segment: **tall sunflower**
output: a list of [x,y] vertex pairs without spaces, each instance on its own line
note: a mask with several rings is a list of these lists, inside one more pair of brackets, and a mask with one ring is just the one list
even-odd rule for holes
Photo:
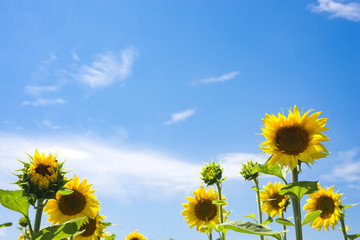
[[103,235],[103,230],[105,227],[102,223],[103,219],[104,221],[104,216],[101,215],[97,215],[94,219],[88,218],[88,222],[87,220],[80,228],[79,231],[81,231],[85,230],[82,234],[75,236],[74,240],[96,240]]
[[87,180],[85,179],[79,184],[79,176],[74,175],[73,179],[65,184],[65,188],[66,187],[73,191],[71,194],[67,195],[56,194],[56,200],[54,199],[49,200],[45,208],[44,207],[45,214],[49,215],[48,221],[53,225],[57,223],[61,224],[67,221],[78,218],[83,217],[87,217],[93,219],[95,218],[99,211],[99,202],[93,193],[97,190],[90,190],[92,184],[87,184]]
[[39,188],[49,189],[49,184],[56,181],[58,177],[58,173],[57,168],[58,162],[56,159],[56,155],[49,154],[47,158],[43,152],[40,156],[38,150],[35,150],[35,153],[33,157],[32,156],[32,161],[30,165],[30,179],[32,183],[38,185]]
[[[283,183],[279,183],[275,182],[273,185],[270,181],[265,187],[264,185],[264,190],[260,190],[260,199],[263,203],[262,204],[262,211],[273,218],[278,214],[282,219],[283,215],[283,211],[285,211],[287,206],[289,203],[289,196],[285,195],[281,195],[279,194],[280,190],[286,185]],[[269,200],[272,199],[274,200]]]
[[324,190],[318,183],[319,191],[308,195],[311,199],[307,199],[308,203],[304,205],[303,209],[308,211],[307,215],[313,212],[318,210],[322,210],[322,213],[309,225],[320,231],[323,225],[325,230],[329,230],[329,224],[334,230],[334,227],[337,223],[342,213],[340,208],[341,202],[340,198],[343,194],[338,194],[333,192],[333,186],[329,187],[328,190],[325,186]]
[[310,114],[312,110],[307,111],[305,114],[301,115],[296,105],[295,104],[293,112],[290,110],[287,118],[282,114],[279,113],[278,116],[266,114],[266,118],[262,120],[265,126],[262,130],[264,135],[267,140],[261,144],[260,148],[265,152],[273,155],[268,163],[270,167],[274,164],[279,164],[281,167],[288,166],[293,170],[300,161],[307,163],[313,163],[313,160],[326,157],[328,153],[327,149],[320,143],[330,139],[322,133],[330,128],[325,127],[328,118],[318,118],[321,112]]
[[[190,225],[190,228],[197,226],[197,231],[202,232],[206,231],[202,227],[209,224],[220,224],[219,210],[219,206],[211,202],[214,200],[218,200],[218,193],[211,188],[207,192],[204,187],[205,186],[201,186],[201,188],[193,191],[194,197],[189,196],[185,198],[189,201],[181,205],[186,208],[181,211],[187,221],[186,223]],[[226,216],[227,211],[223,209],[223,212]],[[222,201],[226,200],[222,195]]]
[[141,234],[137,232],[137,229],[136,231],[129,234],[126,238],[126,240],[145,240],[148,238],[146,238]]

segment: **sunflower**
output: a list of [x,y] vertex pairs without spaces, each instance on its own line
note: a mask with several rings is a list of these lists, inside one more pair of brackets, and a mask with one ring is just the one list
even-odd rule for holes
[[329,187],[328,189],[324,188],[324,190],[318,183],[319,191],[308,195],[311,199],[307,199],[308,203],[304,205],[303,209],[308,211],[307,215],[313,212],[318,210],[322,210],[322,213],[309,225],[320,231],[323,225],[325,230],[328,230],[330,224],[333,229],[337,223],[342,213],[340,208],[341,202],[340,198],[343,194],[338,194],[333,192],[333,186]]
[[79,231],[81,231],[86,230],[81,234],[79,235],[74,238],[76,240],[98,240],[98,237],[101,237],[103,233],[103,229],[106,227],[100,222],[104,220],[104,216],[100,215],[97,215],[94,219],[88,218],[86,222],[80,227]]
[[93,194],[97,190],[90,190],[91,184],[88,185],[86,178],[79,184],[79,176],[74,175],[73,179],[65,184],[65,188],[66,187],[73,191],[71,194],[67,195],[56,194],[56,200],[54,199],[49,200],[45,208],[44,207],[45,214],[50,215],[48,219],[53,225],[57,223],[61,224],[67,221],[74,219],[83,217],[87,217],[93,219],[95,218],[99,211],[99,202]]
[[129,234],[126,238],[126,240],[145,240],[148,238],[146,238],[141,234],[137,232],[137,229],[136,231]]
[[[269,214],[273,219],[277,214],[282,218],[283,216],[283,211],[285,211],[289,203],[289,196],[285,195],[281,195],[279,194],[280,190],[286,185],[283,183],[279,183],[275,182],[274,186],[270,181],[265,187],[264,185],[264,190],[260,190],[260,199],[263,203],[262,204],[262,211],[266,213],[269,217]],[[274,200],[269,200],[272,199]]]
[[327,156],[328,152],[326,148],[320,143],[330,139],[322,133],[330,128],[325,127],[328,118],[318,118],[321,112],[310,114],[311,110],[307,111],[305,114],[301,115],[296,105],[295,104],[293,112],[290,110],[287,118],[283,115],[279,113],[277,117],[273,115],[266,114],[266,118],[262,120],[265,126],[262,130],[264,135],[267,140],[261,144],[260,148],[265,152],[273,155],[268,163],[270,167],[277,162],[281,167],[288,166],[293,170],[300,161],[313,164],[313,159],[319,159]]
[[50,183],[55,182],[58,178],[58,173],[57,168],[58,162],[55,158],[58,156],[50,154],[46,157],[44,153],[40,155],[38,151],[39,150],[35,150],[35,153],[33,157],[32,156],[32,161],[30,167],[30,179],[32,183],[37,184],[39,188],[41,188],[48,189]]
[[[205,229],[201,227],[210,224],[220,224],[219,210],[219,206],[211,202],[214,200],[218,200],[218,193],[211,188],[207,192],[204,187],[205,186],[201,186],[201,188],[194,191],[194,198],[189,196],[185,198],[190,202],[181,205],[186,208],[181,211],[187,221],[186,223],[190,225],[190,228],[197,226],[197,231],[201,232],[205,232]],[[224,215],[227,215],[227,211],[223,210]],[[222,201],[226,200],[222,195]],[[227,217],[224,218],[227,220]]]

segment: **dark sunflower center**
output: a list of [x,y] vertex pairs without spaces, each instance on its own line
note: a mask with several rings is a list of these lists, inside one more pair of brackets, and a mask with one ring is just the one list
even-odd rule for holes
[[320,197],[317,202],[317,208],[318,210],[322,210],[322,212],[320,215],[321,218],[326,219],[330,218],[333,213],[334,213],[335,207],[334,201],[332,198],[328,197]]
[[296,155],[305,151],[308,146],[309,140],[309,136],[307,132],[302,128],[298,127],[283,127],[285,128],[280,128],[276,133],[276,137],[275,139],[277,146],[279,150],[283,151],[287,154]]
[[137,238],[131,238],[131,240],[140,240]]
[[49,175],[49,176],[51,175],[49,171],[48,172],[48,168],[51,166],[41,164],[39,165],[35,168],[35,172],[42,175],[42,176]]
[[81,227],[79,230],[80,231],[86,230],[79,236],[87,237],[93,235],[96,229],[96,220],[94,219],[89,219],[89,222],[82,226]]
[[59,201],[59,208],[63,214],[68,215],[74,215],[80,213],[84,208],[86,203],[86,199],[85,198],[82,194],[75,190],[74,192],[68,195],[62,195]]
[[281,195],[277,195],[270,198],[275,199],[271,201],[270,202],[271,206],[276,209],[278,209],[276,210],[280,209],[279,203],[283,202],[281,201],[286,197]]
[[217,212],[217,208],[215,204],[213,204],[211,200],[203,199],[199,201],[195,207],[195,213],[199,220],[209,221],[211,220],[216,216]]

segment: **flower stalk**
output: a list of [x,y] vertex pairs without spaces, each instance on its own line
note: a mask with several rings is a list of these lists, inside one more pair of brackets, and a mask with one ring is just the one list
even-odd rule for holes
[[344,217],[345,219],[344,215],[345,216],[343,212],[340,217],[341,229],[341,230],[343,234],[344,240],[348,240],[346,233],[346,227]]
[[[253,179],[256,189],[256,197],[258,209],[259,220],[259,224],[262,224],[263,221],[262,218],[261,203],[259,189],[259,181],[258,177],[257,177]],[[260,235],[260,239],[263,240],[264,240],[264,236]]]
[[[220,220],[220,224],[224,223],[224,219],[223,212],[222,204],[219,204],[219,208]],[[219,200],[220,201],[222,201],[221,192],[221,183],[218,181],[217,180],[216,184],[218,192]],[[224,232],[221,232],[221,238],[219,239],[224,240],[225,240],[225,236]]]
[[[291,198],[292,203],[293,207],[293,211],[295,220],[296,240],[302,240],[302,230],[301,219],[301,215],[300,200],[295,196],[290,196]],[[296,166],[292,171],[292,181],[293,183],[298,182],[298,169]]]
[[44,208],[43,199],[38,199],[36,209],[36,214],[34,227],[34,231],[35,233],[39,231],[40,229],[41,220],[42,216],[43,208]]

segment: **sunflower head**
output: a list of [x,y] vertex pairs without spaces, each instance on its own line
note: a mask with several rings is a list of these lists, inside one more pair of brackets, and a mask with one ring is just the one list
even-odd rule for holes
[[96,240],[103,235],[103,230],[105,227],[102,223],[103,219],[104,221],[104,216],[100,215],[98,215],[94,218],[87,218],[87,220],[83,222],[82,226],[80,227],[79,231],[85,231],[79,235],[75,236],[74,240]]
[[259,175],[259,173],[252,173],[253,168],[259,164],[256,162],[252,162],[251,160],[246,163],[247,164],[242,164],[242,168],[240,172],[240,174],[243,178],[244,176],[245,181],[250,181],[256,179]]
[[275,182],[273,185],[270,181],[265,187],[264,185],[264,190],[260,190],[260,199],[263,203],[262,204],[262,211],[273,218],[278,214],[281,219],[283,216],[283,212],[287,210],[286,209],[290,202],[289,201],[289,196],[285,195],[281,195],[279,194],[280,190],[286,185],[283,183],[279,183]]
[[307,215],[313,212],[318,210],[322,210],[322,213],[309,225],[320,231],[323,225],[325,230],[329,230],[329,224],[334,230],[334,227],[337,223],[340,218],[342,213],[341,210],[341,198],[342,194],[338,194],[333,192],[333,186],[326,188],[321,188],[320,184],[318,184],[319,189],[320,190],[312,194],[309,194],[310,199],[306,199],[308,203],[304,205],[303,209],[308,211]]
[[209,163],[211,164],[205,164],[205,167],[202,168],[201,177],[202,175],[201,180],[208,186],[215,185],[213,184],[219,183],[223,180],[222,177],[223,169],[221,169],[220,164],[221,163],[216,164],[213,162]]
[[[193,191],[194,197],[189,196],[185,198],[189,201],[181,205],[186,208],[181,211],[188,223],[190,228],[197,226],[197,231],[201,232],[205,232],[205,229],[202,227],[211,224],[220,224],[219,207],[218,205],[213,203],[214,200],[218,200],[218,193],[211,188],[207,192],[204,187],[205,186],[201,186],[201,188]],[[227,220],[227,216],[228,212],[225,210],[222,211],[225,216],[225,220]],[[226,200],[224,196],[222,196],[222,201]],[[226,206],[226,203],[222,204]]]
[[33,199],[40,198],[50,199],[51,198],[55,198],[55,195],[58,190],[62,189],[66,182],[64,178],[63,162],[59,163],[57,159],[57,155],[50,154],[46,157],[45,153],[40,154],[36,149],[34,156],[29,156],[30,163],[22,162],[24,164],[24,168],[17,170],[21,173],[17,175],[19,179],[16,183],[23,189],[23,195]]
[[321,112],[318,112],[311,114],[311,109],[302,115],[300,113],[296,105],[293,111],[289,110],[288,118],[279,113],[278,116],[266,114],[266,118],[262,120],[264,124],[263,132],[262,134],[267,139],[261,144],[260,148],[265,152],[273,155],[269,161],[268,165],[279,164],[281,167],[289,165],[292,170],[295,168],[299,161],[307,163],[313,163],[313,160],[325,157],[328,155],[328,150],[320,143],[330,139],[322,133],[330,128],[325,127],[328,118],[318,118]]
[[45,214],[49,215],[48,221],[53,225],[57,223],[61,224],[67,221],[74,219],[83,217],[87,217],[91,219],[95,219],[99,211],[99,202],[93,193],[97,190],[91,190],[91,184],[87,184],[87,180],[85,179],[80,183],[78,176],[74,175],[73,179],[67,182],[64,186],[73,191],[71,194],[64,195],[57,193],[56,195],[56,199],[52,199],[48,201],[44,209]]
[[138,233],[137,229],[135,232],[129,233],[129,234],[126,238],[126,240],[145,240],[148,238],[145,238],[142,234]]

